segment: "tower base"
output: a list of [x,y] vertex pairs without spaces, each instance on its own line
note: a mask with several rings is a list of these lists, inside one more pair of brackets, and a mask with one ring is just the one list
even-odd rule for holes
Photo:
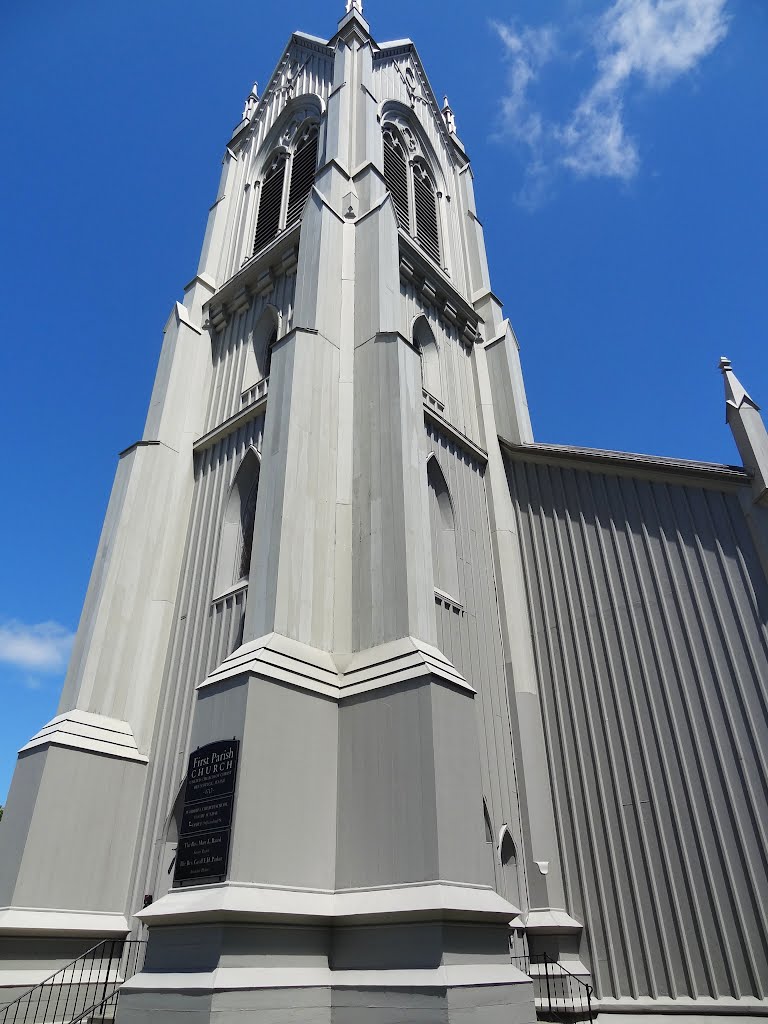
[[439,883],[424,885],[326,893],[244,886],[225,886],[173,892],[141,915],[151,929],[145,968],[122,988],[116,1024],[145,1024],[166,1012],[182,1024],[259,1020],[275,1024],[370,1024],[476,1022],[484,1024],[532,1024],[536,1020],[532,981],[509,962],[506,902],[486,888]]

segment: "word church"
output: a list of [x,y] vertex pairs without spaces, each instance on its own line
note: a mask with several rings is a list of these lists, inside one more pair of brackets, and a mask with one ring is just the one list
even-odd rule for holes
[[535,1020],[682,1021],[768,1016],[768,727],[768,436],[757,406],[722,359],[727,416],[744,468],[534,442],[515,335],[491,286],[471,167],[448,102],[438,103],[412,41],[375,42],[359,0],[350,0],[332,39],[295,32],[263,94],[255,87],[229,143],[196,274],[170,312],[143,438],[122,452],[58,714],[21,749],[0,831],[0,1024],[89,1021],[296,1024],[532,1024]]

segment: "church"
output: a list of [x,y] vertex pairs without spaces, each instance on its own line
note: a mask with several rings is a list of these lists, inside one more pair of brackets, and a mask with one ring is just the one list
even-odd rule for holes
[[411,40],[376,41],[359,0],[352,0],[330,39],[294,32],[262,94],[254,88],[226,148],[197,271],[169,315],[142,439],[122,451],[58,713],[21,749],[0,831],[0,1024],[86,1021],[305,1024],[529,1024],[538,1019],[660,1022],[768,1017],[768,436],[758,408],[723,357],[726,414],[742,467],[537,443],[532,433],[516,335],[491,284],[481,225],[485,202],[447,100],[438,101]]

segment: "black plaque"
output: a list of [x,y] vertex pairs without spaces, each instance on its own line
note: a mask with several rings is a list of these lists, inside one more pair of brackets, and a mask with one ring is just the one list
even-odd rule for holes
[[239,740],[213,742],[190,753],[185,794],[185,805],[202,800],[221,797],[233,794],[236,776]]
[[233,795],[207,800],[184,806],[180,831],[181,836],[197,834],[202,832],[230,828],[232,823]]
[[177,849],[174,881],[180,882],[203,878],[222,877],[227,873],[230,836],[230,828],[210,832],[180,837]]
[[230,839],[239,748],[239,740],[213,742],[194,751],[189,758],[185,797],[174,871],[174,884],[213,878],[223,878],[227,874]]

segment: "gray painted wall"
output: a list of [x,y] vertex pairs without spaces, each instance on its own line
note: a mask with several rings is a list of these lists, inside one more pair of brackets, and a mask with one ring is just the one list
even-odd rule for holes
[[768,979],[766,839],[766,682],[768,678],[768,590],[736,491],[684,484],[674,477],[643,478],[533,462],[517,456],[507,459],[509,483],[517,511],[557,819],[569,910],[585,923],[585,950],[599,994],[612,997],[765,996]]

